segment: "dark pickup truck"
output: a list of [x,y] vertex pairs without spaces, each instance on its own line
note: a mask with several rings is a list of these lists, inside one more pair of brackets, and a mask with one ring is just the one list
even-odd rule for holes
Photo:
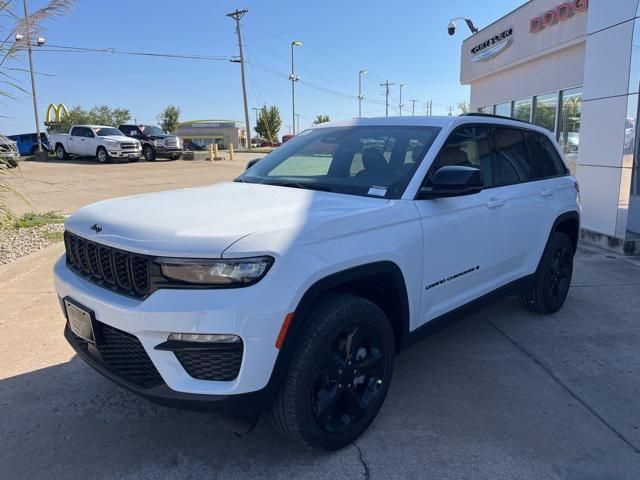
[[178,137],[164,132],[158,126],[148,125],[137,125],[127,124],[119,126],[119,130],[125,135],[140,141],[142,145],[142,156],[148,161],[153,161],[157,158],[169,158],[173,160],[179,159],[183,151],[182,140]]

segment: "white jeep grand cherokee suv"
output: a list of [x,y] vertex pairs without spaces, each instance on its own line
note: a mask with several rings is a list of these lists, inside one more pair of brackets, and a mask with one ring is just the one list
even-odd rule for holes
[[568,293],[579,230],[580,212],[578,190],[549,132],[528,123],[472,113],[466,116],[364,119],[322,124],[303,132],[249,168],[233,182],[103,201],[79,210],[66,221],[66,254],[55,264],[55,285],[68,321],[64,335],[80,357],[113,382],[151,400],[180,407],[210,409],[234,414],[268,411],[277,429],[291,438],[322,449],[337,449],[355,440],[375,418],[391,383],[395,355],[426,331],[496,297],[519,293],[526,308],[547,315],[560,309]]

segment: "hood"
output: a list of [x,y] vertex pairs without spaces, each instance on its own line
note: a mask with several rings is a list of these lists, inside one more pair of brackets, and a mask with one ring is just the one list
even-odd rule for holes
[[[315,227],[337,218],[368,210],[377,209],[387,204],[388,200],[274,186],[232,182],[226,182],[211,186],[139,195],[103,201],[84,207],[69,217],[65,223],[67,229],[90,240],[126,250],[150,255],[210,258],[219,258],[230,245],[242,238],[253,233],[299,226]],[[98,233],[93,232],[90,227],[96,223],[103,229]]]
[[126,136],[124,134],[122,135],[110,135],[98,137],[99,139],[116,141],[121,142],[131,142],[132,140],[131,138]]

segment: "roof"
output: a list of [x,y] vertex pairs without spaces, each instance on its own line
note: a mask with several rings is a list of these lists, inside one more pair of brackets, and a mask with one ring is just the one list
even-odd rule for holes
[[328,122],[317,125],[313,128],[318,128],[342,126],[426,126],[445,127],[451,124],[457,117],[449,116],[391,116],[389,117],[357,118],[351,120]]
[[193,120],[189,121],[179,122],[179,126],[188,126],[196,124],[205,123],[203,124],[212,123],[226,123],[243,124],[243,122],[235,120],[229,119],[201,119],[199,120]]

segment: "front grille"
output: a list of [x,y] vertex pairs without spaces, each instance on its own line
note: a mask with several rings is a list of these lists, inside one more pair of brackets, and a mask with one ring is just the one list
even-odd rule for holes
[[167,138],[164,140],[165,146],[170,147],[177,147],[178,143],[178,142],[177,138]]
[[90,241],[69,232],[65,231],[64,237],[66,250],[66,263],[76,273],[91,281],[111,290],[138,298],[145,298],[150,292],[150,257],[120,250]]
[[[152,388],[163,384],[163,379],[151,361],[139,340],[135,336],[97,321],[96,326],[100,331],[101,342],[96,347],[100,358],[95,358],[108,369],[122,379],[143,388]],[[88,350],[87,342],[71,333],[76,344],[82,348]]]
[[136,148],[136,144],[134,143],[121,143],[120,145],[121,149],[134,149]]
[[174,352],[178,360],[189,375],[194,378],[202,380],[227,381],[233,380],[238,377],[243,355],[243,342],[230,344],[220,344],[215,346],[215,351],[212,350],[204,352],[192,351],[178,351]]

